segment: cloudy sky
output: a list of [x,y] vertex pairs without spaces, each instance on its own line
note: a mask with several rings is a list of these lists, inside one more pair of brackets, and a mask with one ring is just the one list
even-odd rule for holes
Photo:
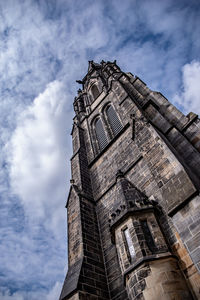
[[83,78],[87,70],[88,61],[116,60],[123,70],[132,72],[146,82],[151,89],[160,91],[186,114],[192,110],[200,115],[200,4],[199,0],[166,0],[162,1],[158,0],[104,0],[0,0],[0,143],[1,147],[0,190],[0,300],[7,300],[58,300],[67,267],[66,213],[65,204],[69,185],[70,173],[69,159],[71,155],[71,144],[70,133],[73,114],[72,107],[73,99],[79,86],[74,80]]

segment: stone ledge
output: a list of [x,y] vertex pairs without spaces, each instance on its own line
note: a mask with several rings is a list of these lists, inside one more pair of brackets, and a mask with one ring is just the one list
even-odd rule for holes
[[198,119],[198,115],[192,112],[191,112],[185,117],[188,117],[189,120],[188,121],[182,128],[181,131],[183,132],[187,130],[190,126],[191,125]]

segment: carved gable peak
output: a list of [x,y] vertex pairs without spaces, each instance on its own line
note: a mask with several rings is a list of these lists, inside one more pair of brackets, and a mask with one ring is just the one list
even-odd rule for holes
[[92,61],[87,62],[89,63],[88,68],[88,72],[90,72],[92,70],[100,69],[102,66],[100,64],[96,63],[92,60]]
[[150,201],[149,201],[147,196],[141,191],[131,182],[125,177],[124,173],[120,170],[119,169],[116,175],[116,179],[118,187],[118,189],[123,197],[126,201],[126,205],[129,207],[142,208],[147,205],[148,206],[150,205]]

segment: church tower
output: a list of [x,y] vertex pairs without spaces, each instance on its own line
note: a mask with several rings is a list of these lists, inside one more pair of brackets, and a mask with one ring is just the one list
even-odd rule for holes
[[150,90],[140,78],[129,73],[125,73],[116,65],[116,61],[96,63],[90,60],[87,75],[77,83],[82,84],[74,101],[75,114],[72,131],[73,153],[71,160],[71,185],[66,206],[68,215],[68,271],[59,300],[87,300],[137,300],[179,300],[200,299],[200,199],[199,195],[200,181],[200,120],[196,114],[190,113],[186,116],[170,103],[161,93]]

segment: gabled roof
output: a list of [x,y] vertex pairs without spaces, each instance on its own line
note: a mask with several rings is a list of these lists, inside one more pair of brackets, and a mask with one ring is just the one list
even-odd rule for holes
[[142,192],[132,183],[126,178],[125,177],[123,173],[119,170],[116,175],[116,177],[118,189],[123,196],[126,201],[128,206],[136,207],[138,208],[142,206],[142,207],[149,204],[147,196]]
[[80,191],[77,185],[73,184],[72,184],[70,188],[69,193],[66,204],[65,208],[66,207],[67,208],[69,201],[69,200],[71,196],[72,191],[74,191],[77,195],[78,197],[80,195]]
[[74,265],[70,267],[67,273],[63,286],[59,300],[66,299],[78,289],[78,286],[79,278],[81,270],[83,260],[81,257],[81,259],[77,261]]

